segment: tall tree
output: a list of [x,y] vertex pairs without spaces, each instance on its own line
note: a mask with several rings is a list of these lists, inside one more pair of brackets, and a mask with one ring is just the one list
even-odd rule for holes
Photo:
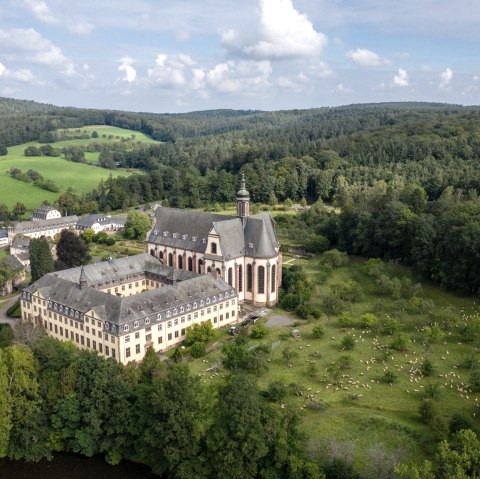
[[0,458],[5,457],[8,449],[9,436],[12,425],[11,421],[12,411],[12,403],[10,402],[9,391],[9,380],[7,367],[2,350],[0,348]]
[[54,262],[48,242],[45,238],[34,238],[30,240],[29,247],[29,252],[32,282],[32,283],[36,281],[47,273],[54,271]]
[[90,258],[88,246],[83,240],[73,232],[68,230],[63,230],[60,235],[60,239],[57,245],[57,256],[60,263],[59,266],[68,268],[73,267],[80,266],[88,262]]
[[124,229],[125,234],[128,238],[142,241],[145,240],[147,232],[151,229],[151,225],[149,217],[145,214],[134,211],[130,211],[127,216],[127,220]]

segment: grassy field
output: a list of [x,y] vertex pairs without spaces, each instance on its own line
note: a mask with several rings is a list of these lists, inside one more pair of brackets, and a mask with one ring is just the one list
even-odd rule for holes
[[[380,445],[391,453],[400,450],[404,460],[418,461],[433,452],[434,444],[432,431],[420,421],[419,408],[430,384],[438,385],[439,391],[438,405],[441,415],[448,421],[454,412],[464,412],[475,422],[480,394],[471,392],[468,385],[470,370],[461,367],[466,358],[476,351],[471,343],[464,343],[460,335],[466,317],[479,310],[472,299],[451,294],[433,285],[424,284],[417,296],[427,301],[430,306],[428,310],[418,314],[407,314],[404,302],[379,293],[377,284],[365,274],[364,260],[350,259],[348,266],[335,269],[327,280],[318,279],[322,260],[303,260],[304,267],[316,281],[312,304],[317,305],[322,313],[320,320],[305,321],[297,319],[302,338],[294,339],[289,336],[292,327],[274,327],[265,340],[248,340],[252,347],[263,342],[271,348],[268,371],[257,378],[262,389],[275,380],[294,386],[302,395],[298,396],[290,392],[284,402],[284,407],[293,408],[300,414],[302,430],[307,436],[311,446],[333,438],[344,444],[353,443],[356,464],[359,470],[366,464],[369,449]],[[324,313],[323,301],[331,292],[331,285],[354,278],[362,286],[362,300],[353,303],[345,302],[345,308],[355,318],[353,327],[340,327],[337,315]],[[392,343],[393,337],[381,333],[378,327],[371,330],[360,328],[359,316],[366,312],[374,313],[380,322],[389,316],[399,320],[401,331],[409,336],[411,343],[405,351],[397,351],[385,347]],[[431,343],[427,351],[423,328],[433,313],[445,311],[456,320],[456,326],[449,329],[442,340]],[[206,387],[216,383],[227,373],[221,367],[217,376],[206,370],[214,364],[220,364],[221,354],[218,349],[208,353],[207,358],[191,361],[194,372],[200,375]],[[335,378],[328,369],[343,356],[350,364]],[[434,373],[427,377],[418,372],[426,356],[434,366]],[[400,278],[411,277],[407,268],[390,267],[389,274]],[[354,340],[353,350],[342,351],[341,342],[349,334]],[[325,328],[325,335],[320,339],[313,338],[312,330],[317,323]],[[397,378],[392,385],[381,381],[387,371],[392,371]],[[287,348],[298,356],[287,361],[282,353]],[[219,342],[232,340],[225,331]],[[274,314],[289,315],[279,309]]]
[[[129,171],[113,171],[86,164],[75,163],[67,161],[62,157],[24,157],[24,149],[29,145],[42,146],[34,142],[9,147],[7,156],[0,157],[0,203],[4,203],[10,208],[18,201],[23,202],[30,211],[36,208],[45,200],[51,203],[63,192],[70,187],[77,193],[87,193],[97,186],[101,179],[106,179],[111,174],[115,177],[129,174]],[[81,131],[91,132],[96,130],[100,137],[96,139],[76,139],[60,141],[52,144],[55,148],[61,148],[68,145],[87,145],[95,141],[102,143],[117,142],[135,136],[134,141],[151,143],[155,141],[141,133],[114,127],[107,127],[99,125],[83,127]],[[60,192],[56,193],[49,192],[27,183],[11,178],[7,172],[13,167],[19,168],[25,172],[29,169],[37,170],[45,179],[51,180],[60,187]],[[89,163],[97,161],[99,153],[87,153],[85,157]],[[75,134],[77,130],[60,130],[67,133]]]

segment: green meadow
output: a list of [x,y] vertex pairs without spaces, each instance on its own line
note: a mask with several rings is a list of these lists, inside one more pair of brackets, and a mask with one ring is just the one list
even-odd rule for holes
[[[301,335],[298,339],[290,336],[293,326],[273,327],[264,339],[248,339],[248,345],[266,344],[270,351],[267,371],[258,374],[259,385],[264,389],[275,380],[287,386],[289,393],[277,407],[294,409],[300,416],[301,429],[308,439],[309,450],[322,450],[327,442],[353,451],[357,468],[362,470],[373,450],[385,449],[390,454],[400,454],[402,461],[420,461],[435,450],[435,432],[420,420],[419,407],[434,389],[439,413],[447,426],[452,414],[462,412],[478,427],[480,393],[473,392],[469,383],[471,362],[476,363],[478,354],[474,343],[465,341],[461,331],[478,309],[473,299],[452,294],[430,284],[423,284],[416,292],[412,301],[401,298],[393,298],[380,291],[377,282],[366,274],[364,259],[350,258],[346,266],[335,268],[326,279],[322,271],[322,261],[320,257],[310,260],[301,260],[304,268],[315,283],[311,304],[319,309],[320,319],[302,320],[278,308],[271,314],[290,317]],[[190,361],[193,371],[200,376],[206,388],[213,387],[228,373],[221,365],[221,343],[234,340],[224,330],[219,339],[219,347],[203,358]],[[340,313],[332,314],[324,306],[324,300],[332,295],[332,285],[353,280],[361,287],[360,298],[353,302],[345,301],[342,310],[348,312],[353,320],[347,327],[339,321]],[[427,340],[426,325],[432,324],[433,318],[443,318],[441,338]],[[407,268],[387,265],[386,270],[392,278],[415,280]],[[394,335],[385,334],[380,325],[389,318],[394,318],[400,327]],[[378,323],[369,329],[361,326],[359,317],[364,313],[374,313]],[[391,346],[399,332],[409,339],[408,346],[396,351]],[[427,357],[434,368],[428,376],[421,373],[422,364]],[[345,351],[341,343],[347,335],[353,339],[353,348]],[[318,324],[324,327],[324,336],[315,338],[313,332]],[[394,379],[391,384],[384,380],[389,371]],[[413,312],[412,305],[421,303],[423,307]]]
[[[88,164],[98,161],[99,152],[85,153],[87,164],[76,163],[65,160],[63,156],[57,157],[25,157],[24,152],[25,148],[32,145],[41,147],[40,143],[31,142],[7,148],[9,154],[0,158],[0,203],[6,204],[10,208],[19,201],[25,204],[28,210],[32,210],[40,205],[43,201],[54,202],[67,188],[72,188],[77,194],[86,193],[98,186],[101,179],[105,180],[111,175],[115,177],[131,174],[129,171],[112,171]],[[80,133],[90,133],[97,130],[98,138],[62,140],[51,144],[56,148],[75,145],[87,145],[95,141],[101,143],[124,143],[126,149],[131,142],[125,139],[137,142],[153,143],[155,141],[141,133],[120,128],[97,125],[82,127]],[[37,170],[45,179],[52,180],[61,190],[57,193],[50,192],[24,182],[11,178],[8,173],[13,166],[25,172],[29,169]],[[79,133],[75,128],[70,130],[59,130],[60,133],[74,135]]]

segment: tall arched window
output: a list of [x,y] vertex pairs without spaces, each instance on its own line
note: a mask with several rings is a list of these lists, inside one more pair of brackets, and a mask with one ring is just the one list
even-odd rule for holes
[[183,255],[179,254],[178,257],[177,268],[179,269],[183,269]]
[[174,254],[170,253],[168,255],[168,265],[172,267],[173,267],[173,255]]
[[276,267],[274,264],[271,269],[271,291],[273,294],[276,290]]
[[238,270],[238,283],[237,287],[239,292],[242,292],[243,290],[243,266],[241,265],[239,265]]
[[212,242],[211,245],[211,253],[213,254],[217,254],[217,244],[214,242]]
[[212,269],[210,266],[207,268],[207,273],[211,273]]
[[247,267],[247,290],[248,292],[252,292],[252,288],[253,280],[252,275],[253,277],[253,269],[251,264],[248,264]]
[[163,251],[160,251],[159,256],[159,257],[162,261],[164,259],[164,255]]
[[231,266],[228,270],[228,284],[231,286],[233,286],[233,269]]
[[202,273],[203,261],[204,260],[200,259],[198,261],[198,271],[196,272],[201,273]]
[[155,253],[154,249],[151,249],[150,252],[151,256],[155,257]]
[[188,260],[188,269],[189,271],[193,271],[193,261],[192,257],[189,257]]
[[257,290],[259,294],[263,294],[265,291],[265,267],[260,265],[257,269],[257,281],[258,287],[257,285]]

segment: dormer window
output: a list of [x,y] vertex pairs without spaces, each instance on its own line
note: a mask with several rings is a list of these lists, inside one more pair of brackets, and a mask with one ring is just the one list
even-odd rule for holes
[[249,245],[248,245],[250,249],[253,249],[254,245],[253,243],[249,243]]
[[177,315],[178,313],[177,309],[176,307],[173,311],[173,315]]
[[196,309],[198,305],[197,306],[197,302],[194,302],[193,304],[193,308]]
[[136,321],[134,323],[134,328],[138,328],[139,327],[139,323],[140,322]]
[[161,320],[162,319],[162,315],[159,313],[157,316],[157,321]]
[[186,307],[187,312],[191,310],[191,306],[189,303]]
[[145,318],[145,322],[146,326],[148,324],[150,324],[150,318]]
[[182,305],[180,308],[180,313],[183,313],[184,312],[184,308]]
[[197,236],[193,236],[192,239],[193,242],[196,242],[197,240]]
[[211,253],[213,254],[217,254],[217,246],[216,242],[212,242],[211,245]]
[[168,231],[164,231],[163,234],[164,237],[168,236]]
[[105,322],[105,330],[107,330],[108,332],[109,328],[109,323],[107,322]]
[[171,317],[171,311],[167,311],[166,316],[168,317],[166,318]]
[[185,234],[182,235],[182,240],[186,240],[187,239],[187,235]]
[[204,302],[202,299],[200,302],[200,307],[203,307],[204,306]]
[[210,304],[210,298],[208,298],[207,297],[206,302],[207,305]]
[[129,326],[130,325],[126,324],[124,326],[124,332],[128,332],[129,330]]

